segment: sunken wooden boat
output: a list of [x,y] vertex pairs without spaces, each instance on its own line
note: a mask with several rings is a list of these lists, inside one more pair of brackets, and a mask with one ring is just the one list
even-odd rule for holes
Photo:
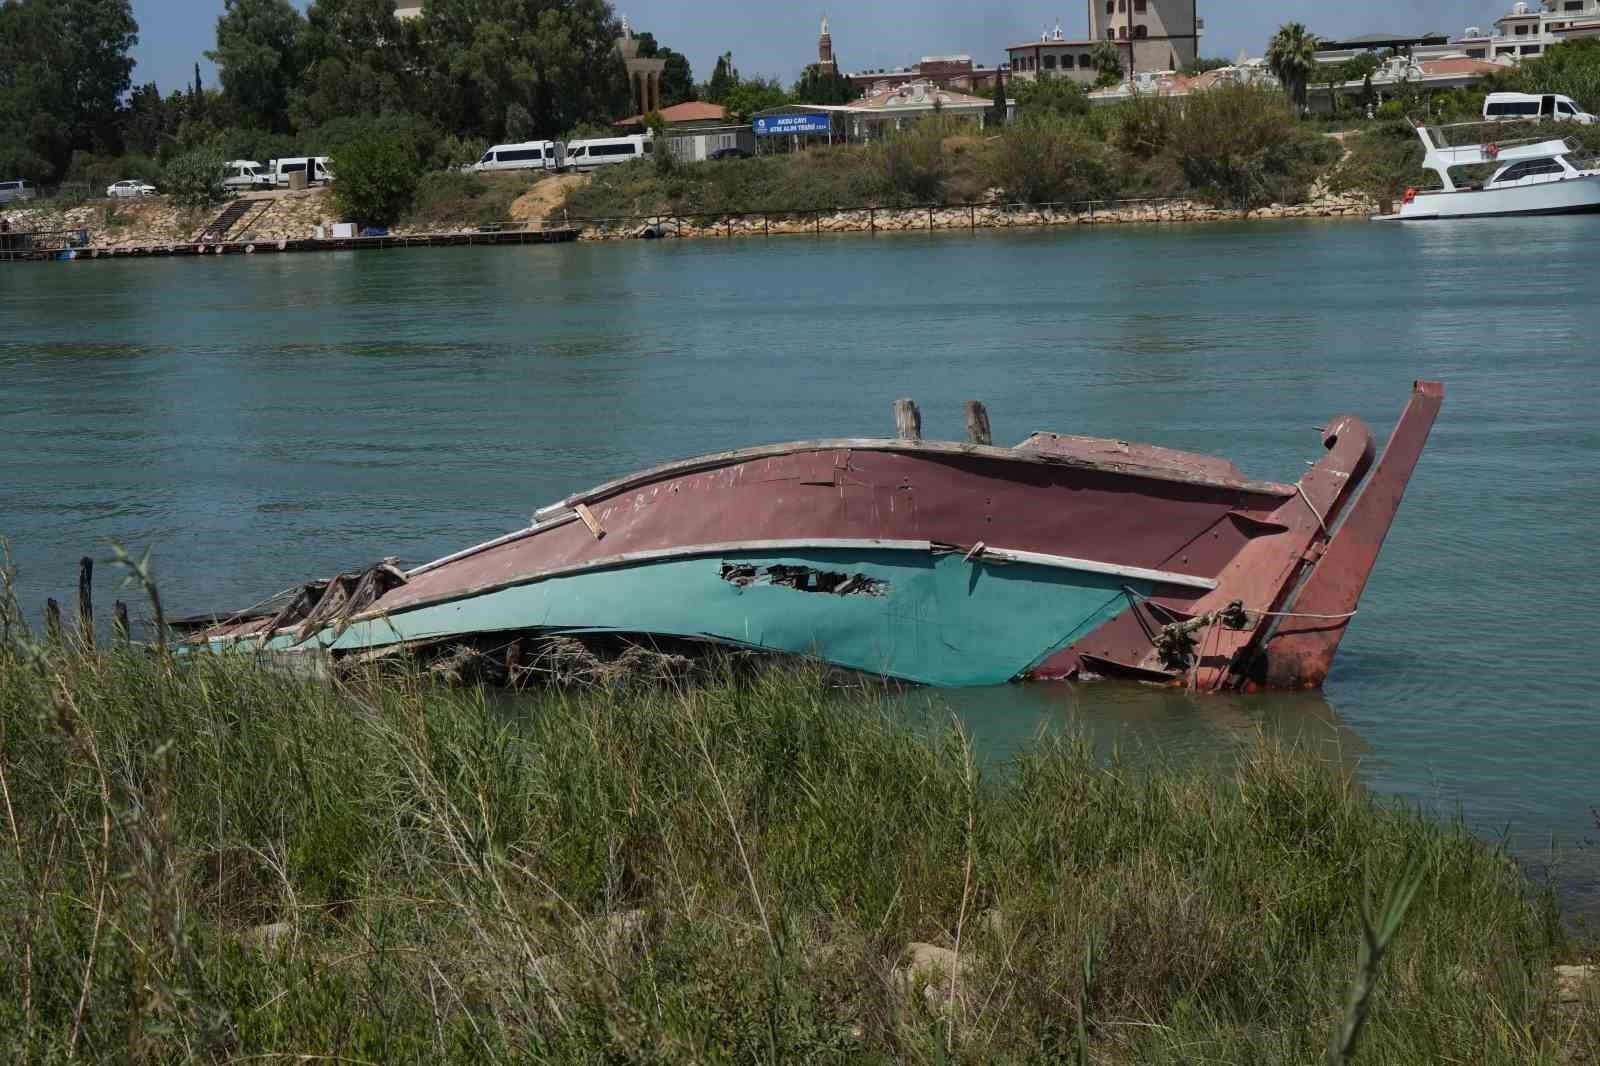
[[1322,453],[1296,485],[1252,480],[1226,459],[1119,441],[1039,432],[1012,449],[989,444],[986,414],[969,404],[970,442],[924,441],[914,406],[901,400],[899,437],[805,441],[701,456],[629,475],[539,510],[528,527],[407,571],[390,562],[302,586],[284,601],[195,626],[189,640],[198,647],[359,659],[463,647],[515,670],[549,640],[687,642],[818,658],[837,667],[937,686],[982,686],[1022,679],[1129,679],[1219,691],[1323,684],[1443,400],[1442,385],[1420,381],[1376,464],[1374,434],[1358,417],[1338,417],[1321,430]]

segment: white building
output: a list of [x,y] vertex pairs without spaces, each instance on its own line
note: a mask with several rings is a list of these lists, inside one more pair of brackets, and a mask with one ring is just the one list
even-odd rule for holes
[[1541,54],[1554,44],[1578,38],[1600,36],[1600,0],[1543,0],[1542,4],[1516,3],[1509,13],[1496,20],[1492,33],[1472,26],[1447,46],[1433,46],[1426,50],[1431,54],[1419,58],[1443,58],[1446,52],[1492,62],[1514,61]]
[[1198,13],[1198,0],[1088,0],[1087,37],[1069,38],[1058,23],[1053,32],[1042,33],[1039,39],[1007,48],[1012,79],[1027,81],[1055,75],[1091,85],[1098,77],[1093,54],[1096,46],[1107,41],[1117,47],[1125,71],[1135,73],[1181,69],[1197,57],[1205,25]]
[[1331,42],[1316,55],[1319,63],[1337,63],[1373,50],[1394,48],[1417,62],[1464,59],[1507,65],[1541,55],[1556,43],[1586,37],[1600,37],[1600,0],[1544,0],[1538,4],[1518,2],[1489,29],[1472,25],[1452,39],[1440,33],[1411,37],[1377,34],[1342,42]]

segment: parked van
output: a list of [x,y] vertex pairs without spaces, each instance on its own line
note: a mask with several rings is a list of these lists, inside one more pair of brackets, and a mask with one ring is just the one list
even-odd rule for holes
[[566,164],[580,170],[590,170],[605,165],[625,163],[653,153],[653,141],[649,135],[633,135],[623,137],[572,141],[567,146]]
[[293,157],[273,160],[269,164],[268,172],[272,186],[287,187],[290,183],[289,174],[296,172],[307,172],[307,186],[333,181],[335,176],[329,167],[330,157]]
[[0,202],[27,200],[35,199],[36,189],[31,181],[19,180],[0,181]]
[[228,189],[238,191],[272,187],[275,183],[273,178],[262,164],[253,160],[232,160],[225,164],[223,185]]
[[489,149],[470,169],[481,172],[525,169],[554,170],[563,168],[567,162],[567,146],[559,141],[532,141],[512,144],[497,145]]
[[1483,116],[1486,120],[1543,120],[1576,122],[1583,125],[1595,124],[1595,116],[1585,112],[1568,96],[1557,94],[1530,94],[1510,92],[1489,93],[1485,100]]

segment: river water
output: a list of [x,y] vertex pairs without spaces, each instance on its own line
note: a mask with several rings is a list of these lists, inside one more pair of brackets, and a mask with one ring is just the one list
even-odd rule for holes
[[303,579],[392,555],[419,562],[524,524],[531,510],[614,475],[687,454],[795,438],[891,434],[894,397],[919,399],[928,436],[961,438],[963,399],[986,400],[999,443],[1042,429],[1125,438],[1229,455],[1250,475],[1291,482],[1320,451],[1315,426],[1352,412],[1386,435],[1417,376],[1443,379],[1447,401],[1324,694],[1200,700],[1125,686],[1020,686],[931,697],[955,709],[989,752],[1004,754],[1043,728],[1073,723],[1109,746],[1193,759],[1225,754],[1263,727],[1336,746],[1373,790],[1470,823],[1553,874],[1570,907],[1600,913],[1600,836],[1588,809],[1600,802],[1596,645],[1586,611],[1600,598],[1591,551],[1600,522],[1596,273],[1600,273],[1600,219],[1422,224],[1289,223],[408,251],[18,265],[0,273],[0,533],[11,538],[25,603],[70,597],[80,553],[104,557],[108,539],[154,548],[157,577],[174,612],[240,607]]

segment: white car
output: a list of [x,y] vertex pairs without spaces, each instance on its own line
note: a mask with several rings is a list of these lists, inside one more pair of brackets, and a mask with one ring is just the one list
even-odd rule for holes
[[155,187],[141,181],[129,179],[117,182],[107,187],[106,196],[112,198],[134,198],[154,195],[157,191]]

